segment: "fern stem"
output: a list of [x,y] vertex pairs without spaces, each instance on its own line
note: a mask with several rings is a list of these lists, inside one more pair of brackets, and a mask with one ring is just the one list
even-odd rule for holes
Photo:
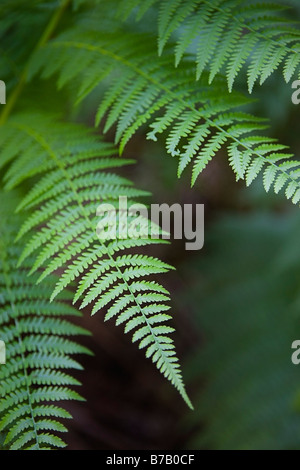
[[[2,125],[6,122],[14,107],[27,81],[29,59],[21,75],[18,83],[7,102],[0,116],[0,125]],[[63,15],[71,0],[63,0],[60,5],[51,18],[36,46],[32,54],[45,45],[52,35]]]

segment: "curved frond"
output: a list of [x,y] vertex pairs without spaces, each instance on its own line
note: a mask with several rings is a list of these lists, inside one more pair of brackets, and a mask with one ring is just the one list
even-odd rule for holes
[[[222,79],[217,79],[209,86],[204,78],[200,84],[195,84],[193,76],[193,64],[186,59],[175,74],[170,51],[166,51],[161,59],[157,60],[152,38],[149,36],[145,45],[145,35],[124,34],[111,36],[78,30],[64,34],[39,52],[32,61],[31,73],[35,74],[42,66],[44,78],[58,73],[60,86],[74,79],[74,57],[84,51],[84,57],[81,62],[81,84],[78,94],[78,99],[82,99],[90,90],[90,77],[99,74],[99,80],[92,83],[94,87],[106,77],[111,76],[111,83],[98,108],[96,119],[97,126],[104,119],[104,133],[116,125],[116,140],[122,152],[129,139],[145,124],[150,126],[149,139],[156,140],[159,134],[166,135],[166,147],[169,154],[178,159],[178,175],[180,176],[187,166],[192,165],[192,184],[194,184],[199,174],[222,147],[227,147],[230,163],[238,179],[244,178],[248,186],[261,172],[264,176],[265,188],[268,191],[272,185],[276,193],[284,187],[286,196],[296,203],[300,200],[299,169],[299,162],[290,160],[291,154],[286,153],[286,147],[277,143],[277,141],[261,135],[260,131],[267,127],[265,121],[246,112],[241,111],[240,107],[250,102],[242,94],[234,93],[229,94]],[[89,74],[85,75],[85,70],[89,70]]]
[[[146,354],[163,374],[175,386],[189,406],[192,406],[186,394],[174,345],[169,335],[175,330],[166,323],[172,317],[164,312],[170,309],[166,302],[170,299],[168,292],[159,284],[146,278],[168,271],[171,267],[158,259],[144,254],[132,254],[130,249],[141,246],[165,242],[159,239],[151,239],[148,233],[148,220],[136,240],[127,235],[99,240],[97,232],[99,221],[96,210],[101,203],[117,206],[120,196],[127,197],[129,206],[134,198],[149,194],[133,187],[132,182],[109,171],[128,162],[114,157],[114,146],[101,142],[82,126],[57,122],[54,118],[25,114],[13,118],[6,126],[2,127],[2,162],[11,163],[5,175],[6,188],[11,188],[34,175],[38,179],[19,206],[19,210],[32,209],[30,214],[20,230],[19,237],[30,233],[30,237],[21,255],[20,262],[24,262],[35,254],[36,258],[31,268],[30,273],[39,273],[38,283],[50,274],[59,270],[60,275],[52,294],[51,301],[74,281],[78,281],[74,302],[80,300],[82,308],[91,304],[93,314],[106,307],[106,320],[114,318],[117,324],[123,324],[126,332],[133,332],[132,341],[138,343],[140,349],[145,348]],[[118,219],[118,229],[122,225]]]

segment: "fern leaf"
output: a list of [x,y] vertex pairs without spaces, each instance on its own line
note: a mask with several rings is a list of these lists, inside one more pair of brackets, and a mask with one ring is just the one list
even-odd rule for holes
[[18,256],[21,252],[21,247],[12,245],[17,226],[8,219],[12,216],[6,211],[10,204],[6,205],[6,209],[1,209],[0,282],[1,286],[0,311],[1,338],[6,344],[6,364],[0,366],[0,432],[5,436],[4,447],[14,450],[39,449],[62,447],[66,445],[56,433],[66,432],[66,428],[58,419],[72,417],[65,410],[50,403],[63,400],[82,400],[81,396],[70,387],[81,385],[78,381],[62,370],[65,369],[81,369],[80,364],[71,357],[75,354],[90,354],[89,350],[65,337],[81,334],[89,334],[86,330],[74,325],[68,320],[60,319],[62,315],[78,315],[77,311],[64,302],[70,298],[68,291],[57,301],[50,305],[48,299],[54,284],[50,277],[41,290],[36,285],[37,276],[28,277],[28,269],[33,259],[29,258],[21,270],[16,268]]
[[[171,318],[163,313],[170,308],[165,302],[169,297],[160,295],[166,291],[156,283],[143,281],[146,277],[167,272],[171,267],[158,259],[146,255],[128,254],[126,249],[143,245],[159,243],[159,239],[152,240],[146,231],[140,239],[99,240],[96,229],[97,223],[96,208],[103,202],[117,205],[120,196],[128,196],[128,205],[135,201],[131,198],[149,194],[133,188],[131,182],[110,173],[103,174],[103,169],[110,169],[117,166],[113,147],[96,140],[84,127],[73,124],[64,124],[49,117],[25,114],[12,118],[8,124],[2,127],[3,143],[2,152],[6,161],[14,159],[5,176],[6,187],[10,188],[33,175],[39,176],[36,183],[18,206],[24,210],[31,208],[31,213],[20,231],[21,235],[29,234],[34,227],[36,231],[28,240],[19,262],[26,263],[35,252],[36,258],[29,273],[35,273],[43,269],[37,279],[38,283],[54,271],[61,270],[61,275],[51,296],[51,301],[73,281],[79,281],[74,301],[81,300],[81,308],[92,303],[92,314],[107,308],[106,320],[115,316],[117,324],[124,323],[126,333],[134,329],[132,340],[142,348],[146,337],[148,342],[146,352],[162,373],[178,390],[188,405],[192,406],[185,390],[174,346],[169,347],[168,336],[174,329],[163,324]],[[52,357],[34,351],[31,356],[31,365],[42,362],[47,370],[52,360],[62,362],[55,352]],[[21,137],[24,144],[17,157],[11,152],[10,139]],[[66,351],[71,351],[75,346],[67,341],[62,344]],[[24,330],[31,331],[35,326],[22,322]],[[64,394],[64,389],[55,388],[52,395]],[[129,307],[133,314],[125,320],[124,314]],[[52,319],[48,329],[57,330]],[[85,146],[88,139],[92,152]],[[69,359],[68,366],[77,366]],[[5,154],[9,147],[10,158]],[[33,151],[30,159],[30,147]],[[63,331],[63,324],[58,327]]]
[[[106,131],[114,124],[117,126],[116,139],[122,151],[129,138],[142,126],[147,122],[151,129],[147,137],[156,140],[158,134],[165,133],[167,152],[179,160],[178,175],[189,165],[193,163],[192,184],[211,158],[226,144],[228,148],[230,163],[238,178],[244,178],[248,166],[253,165],[248,169],[247,185],[270,165],[277,167],[279,173],[284,172],[281,163],[291,156],[287,153],[281,152],[275,141],[266,152],[261,146],[269,142],[267,137],[261,136],[257,133],[267,127],[263,120],[240,111],[240,107],[248,102],[244,96],[235,92],[228,94],[224,81],[219,78],[207,87],[207,74],[203,76],[200,88],[194,84],[192,63],[188,60],[183,61],[176,74],[173,74],[172,55],[168,49],[159,61],[149,39],[146,53],[141,54],[138,47],[145,35],[124,34],[121,41],[118,35],[106,36],[78,30],[66,33],[38,53],[32,61],[32,73],[36,73],[41,67],[46,70],[48,75],[57,72],[55,57],[59,54],[64,75],[72,77],[74,53],[86,51],[85,64],[99,62],[100,70],[115,68],[124,78],[124,82],[114,81],[105,93],[97,114],[96,125],[104,118]],[[229,83],[232,84],[238,68],[246,58],[242,46],[228,58],[227,70]],[[290,187],[289,193],[300,188],[298,179],[285,169],[288,183],[295,181]],[[246,49],[252,44],[252,37],[245,36],[239,43],[244,44]],[[249,78],[251,84],[258,76],[252,69]],[[233,151],[236,158],[239,153],[242,165],[237,165],[237,160],[233,161]],[[270,70],[266,64],[262,77],[269,74]],[[37,168],[28,169],[36,174]],[[263,14],[258,8],[257,16]],[[14,165],[9,171],[15,173]],[[5,155],[5,161],[9,158]]]
[[[196,78],[199,79],[205,67],[210,68],[210,83],[214,79],[217,73],[227,70],[228,89],[231,90],[235,79],[240,72],[244,64],[248,61],[248,85],[250,93],[257,79],[262,83],[283,63],[284,77],[288,83],[299,68],[299,44],[300,34],[295,22],[282,14],[287,7],[279,3],[234,0],[229,2],[220,0],[165,0],[161,2],[150,2],[159,9],[158,20],[158,51],[160,55],[170,38],[176,40],[175,53],[175,63],[177,67],[185,52],[196,49],[195,59],[196,65]],[[136,7],[141,7],[144,2],[135,2]],[[121,0],[121,8],[127,1]]]

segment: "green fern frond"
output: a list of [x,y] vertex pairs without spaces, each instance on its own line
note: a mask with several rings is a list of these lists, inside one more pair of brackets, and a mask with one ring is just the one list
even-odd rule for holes
[[89,334],[86,330],[61,317],[66,316],[79,315],[77,310],[67,304],[72,295],[65,290],[59,300],[49,304],[48,300],[54,285],[51,278],[41,286],[36,286],[37,275],[28,278],[28,272],[32,263],[32,258],[28,258],[22,268],[17,269],[16,265],[22,249],[13,243],[16,233],[16,225],[11,222],[11,213],[7,214],[7,208],[11,205],[7,204],[5,211],[1,208],[0,275],[1,294],[0,299],[0,339],[6,343],[6,365],[0,365],[0,433],[5,436],[3,447],[14,450],[55,448],[65,446],[63,440],[55,434],[67,431],[66,427],[58,420],[62,418],[71,418],[70,414],[62,408],[52,403],[64,400],[82,400],[81,396],[72,388],[81,384],[67,373],[66,369],[81,369],[80,364],[71,357],[75,354],[90,354],[89,350],[74,341],[73,336]]
[[[285,81],[289,82],[299,69],[300,59],[300,33],[295,21],[281,14],[288,7],[280,3],[236,0],[167,0],[151,2],[149,7],[154,5],[159,10],[158,17],[158,52],[160,56],[170,38],[176,39],[175,54],[175,63],[177,67],[187,51],[195,51],[196,71],[196,78],[199,79],[206,68],[209,72],[209,82],[211,83],[218,73],[226,73],[228,88],[232,91],[233,83],[243,67],[247,66],[248,86],[250,93],[257,81],[261,84],[277,69],[282,65]],[[138,20],[146,12],[145,1],[136,1],[127,6],[127,0],[117,0],[119,11],[125,20],[136,7]]]
[[[90,73],[87,78],[83,71],[89,69],[93,75],[100,71],[99,80],[111,75],[112,84],[106,92],[97,111],[96,125],[105,117],[104,132],[108,131],[112,126],[116,126],[116,139],[121,153],[129,140],[143,124],[150,124],[149,139],[156,140],[158,134],[165,133],[167,152],[178,159],[178,173],[179,177],[189,164],[193,164],[192,177],[193,185],[199,174],[222,147],[227,146],[231,165],[238,179],[245,178],[248,185],[262,172],[268,183],[264,186],[268,191],[272,184],[276,192],[285,187],[287,197],[296,203],[300,200],[298,163],[289,161],[292,155],[284,152],[285,147],[265,136],[260,136],[259,132],[267,127],[264,120],[240,111],[240,107],[249,102],[243,95],[236,93],[229,94],[222,79],[217,79],[208,87],[206,79],[201,81],[200,87],[194,83],[191,61],[184,61],[174,75],[171,55],[169,51],[158,61],[149,36],[146,46],[144,36],[134,35],[117,35],[101,37],[99,33],[73,31],[63,35],[38,53],[32,61],[31,73],[35,75],[42,66],[44,78],[59,73],[58,83],[62,85],[74,79],[74,55],[84,53],[84,58],[80,61],[82,76],[77,99],[82,99],[90,88]],[[270,171],[274,176],[273,181],[268,176]],[[144,51],[139,51],[142,43]],[[94,81],[94,87],[99,83]]]
[[36,252],[37,256],[31,267],[30,274],[44,268],[38,278],[38,283],[52,272],[63,270],[51,296],[51,301],[75,279],[79,282],[74,302],[81,299],[81,308],[92,304],[92,315],[107,307],[106,320],[115,317],[117,324],[124,323],[125,333],[135,330],[131,341],[138,342],[140,349],[146,348],[146,354],[163,374],[178,390],[188,405],[192,406],[186,394],[173,342],[168,335],[175,330],[165,323],[172,318],[164,313],[171,308],[165,303],[169,298],[168,292],[155,281],[146,282],[145,278],[155,274],[167,272],[171,267],[158,259],[149,256],[126,253],[128,249],[145,245],[165,242],[159,239],[151,239],[147,232],[137,239],[99,241],[96,231],[97,224],[96,209],[103,202],[116,205],[120,196],[127,196],[129,205],[133,198],[148,195],[145,191],[134,188],[131,182],[112,173],[102,172],[130,162],[113,157],[114,149],[112,145],[101,142],[83,127],[72,124],[65,124],[44,116],[26,114],[12,118],[7,126],[2,126],[2,163],[12,162],[5,175],[6,188],[12,188],[29,177],[38,176],[38,180],[19,205],[19,210],[33,209],[20,231],[19,237],[35,229],[25,247],[19,261],[24,262]]

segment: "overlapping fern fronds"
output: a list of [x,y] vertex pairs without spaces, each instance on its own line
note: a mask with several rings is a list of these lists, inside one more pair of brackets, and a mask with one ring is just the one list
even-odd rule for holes
[[[73,336],[89,334],[86,330],[74,324],[64,316],[80,315],[78,311],[65,302],[71,300],[71,294],[66,289],[59,299],[50,304],[48,300],[54,286],[53,279],[49,278],[42,286],[36,286],[37,275],[28,278],[28,273],[32,265],[32,258],[28,258],[22,268],[15,268],[23,247],[12,244],[16,234],[17,224],[12,223],[12,214],[7,211],[10,205],[6,203],[5,208],[0,210],[0,285],[1,289],[0,300],[0,339],[6,343],[7,360],[5,365],[0,365],[0,433],[4,437],[3,448],[12,450],[37,449],[64,447],[65,443],[56,433],[68,431],[59,420],[72,417],[67,411],[53,402],[64,400],[82,400],[79,394],[72,388],[80,383],[67,373],[67,369],[81,369],[80,364],[71,357],[75,354],[90,353],[87,349],[73,340]],[[5,195],[1,192],[1,201]]]
[[116,0],[119,18],[126,18],[135,11],[139,20],[152,5],[158,12],[158,51],[160,55],[170,38],[174,38],[176,42],[175,49],[175,65],[178,66],[186,51],[193,50],[196,64],[196,79],[200,78],[206,68],[209,72],[208,79],[210,84],[220,72],[226,74],[229,91],[233,86],[236,78],[244,66],[247,70],[248,89],[251,92],[256,82],[262,84],[277,68],[282,67],[284,77],[287,83],[299,71],[300,57],[300,32],[296,21],[283,13],[287,6],[282,2],[259,2],[255,0],[164,0],[160,1],[154,0],[147,2],[139,0]]
[[[166,148],[169,154],[177,158],[179,176],[189,164],[193,164],[192,177],[193,185],[199,174],[222,146],[228,148],[229,160],[237,179],[244,178],[248,186],[262,172],[266,192],[273,186],[276,193],[285,188],[285,195],[295,203],[300,201],[299,162],[291,160],[285,146],[280,144],[274,139],[261,135],[260,131],[266,127],[265,121],[241,110],[241,106],[248,103],[248,99],[238,93],[228,93],[224,81],[220,78],[210,85],[204,80],[195,84],[192,70],[193,66],[190,61],[185,60],[175,74],[170,51],[167,51],[161,59],[157,60],[152,36],[130,34],[104,35],[78,29],[64,34],[36,54],[31,65],[31,74],[36,74],[42,66],[44,78],[58,73],[58,85],[61,86],[80,77],[78,100],[82,99],[88,94],[101,82],[109,77],[111,83],[103,98],[97,111],[96,124],[105,119],[104,131],[108,131],[112,126],[116,124],[116,141],[120,146],[120,152],[139,128],[145,124],[150,124],[149,139],[157,140],[157,134],[166,134]],[[74,68],[74,57],[81,58],[76,61]]]
[[[158,283],[146,277],[168,271],[171,267],[158,259],[144,255],[132,254],[129,249],[145,245],[164,242],[159,239],[152,239],[147,234],[137,239],[130,238],[100,241],[96,232],[97,223],[96,208],[103,202],[118,205],[119,196],[127,196],[129,205],[133,198],[149,194],[133,187],[130,181],[110,172],[103,172],[130,162],[113,156],[116,149],[110,144],[101,142],[82,126],[64,123],[37,113],[16,116],[3,128],[1,145],[2,165],[12,162],[5,176],[6,188],[11,188],[34,175],[38,180],[19,205],[19,210],[32,209],[31,213],[20,230],[19,237],[29,232],[31,236],[21,256],[22,262],[36,253],[36,258],[31,268],[31,274],[43,267],[38,282],[56,270],[63,270],[51,297],[51,301],[74,280],[78,281],[74,302],[81,299],[81,308],[92,304],[92,315],[106,307],[106,320],[115,318],[117,325],[124,325],[126,333],[134,331],[132,341],[138,343],[140,348],[146,348],[146,354],[179,391],[189,406],[192,406],[185,391],[173,342],[169,335],[175,329],[165,324],[171,317],[165,313],[169,310],[169,293]],[[31,229],[38,229],[35,234]]]

